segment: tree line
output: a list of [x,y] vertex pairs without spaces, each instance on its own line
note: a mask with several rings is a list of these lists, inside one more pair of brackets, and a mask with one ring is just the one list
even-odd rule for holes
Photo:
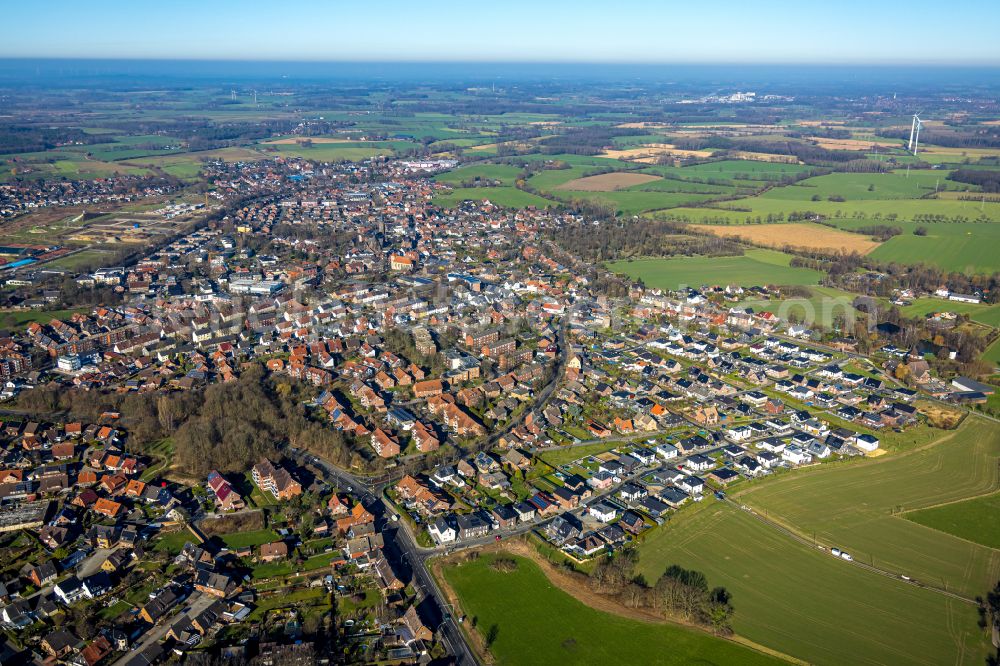
[[650,585],[641,574],[636,574],[635,569],[638,562],[638,553],[633,549],[624,549],[602,560],[590,575],[590,586],[596,592],[612,596],[628,607],[653,609],[666,617],[681,619],[709,629],[718,634],[728,634],[732,632],[731,624],[735,609],[732,603],[732,595],[723,587],[710,588],[706,576],[700,571],[687,569],[675,564],[669,566],[654,584]]
[[654,256],[738,256],[744,253],[743,246],[735,240],[709,235],[695,235],[684,224],[663,220],[642,219],[600,224],[567,225],[551,231],[551,239],[566,251],[585,260],[593,262],[633,257]]

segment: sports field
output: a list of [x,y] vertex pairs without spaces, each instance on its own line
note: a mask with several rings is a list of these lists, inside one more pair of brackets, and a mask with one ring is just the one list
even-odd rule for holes
[[737,499],[805,535],[814,536],[823,543],[847,548],[857,560],[876,563],[879,567],[925,581],[971,597],[982,593],[1000,579],[1000,552],[918,524],[894,514],[978,496],[1000,489],[1000,430],[991,422],[971,416],[957,431],[944,432],[936,442],[897,454],[851,464],[825,464],[750,486]]
[[757,285],[816,285],[823,274],[810,269],[790,267],[790,255],[772,250],[750,249],[743,256],[727,257],[692,257],[636,260],[612,262],[607,265],[609,270],[627,275],[634,279],[641,279],[649,288],[676,289],[685,285],[695,287],[703,284],[752,286]]
[[923,525],[996,549],[1000,549],[1000,494],[992,494],[963,501],[920,510],[906,514],[906,518]]
[[712,585],[723,585],[733,594],[735,631],[751,640],[815,664],[837,666],[844,664],[982,664],[987,641],[976,625],[977,614],[974,607],[913,586],[902,581],[877,575],[832,557],[829,553],[800,544],[732,505],[709,498],[701,504],[681,510],[665,527],[655,529],[640,546],[639,571],[649,580],[654,580],[672,563],[704,571]]
[[444,576],[458,595],[467,618],[465,627],[486,637],[495,626],[495,640],[490,648],[498,663],[510,666],[544,664],[570,664],[604,666],[608,664],[712,665],[735,664],[757,665],[785,663],[737,644],[694,630],[668,624],[645,623],[595,610],[553,586],[534,562],[517,556],[517,570],[509,573],[501,573],[491,568],[492,556],[484,555],[474,561],[444,568]]

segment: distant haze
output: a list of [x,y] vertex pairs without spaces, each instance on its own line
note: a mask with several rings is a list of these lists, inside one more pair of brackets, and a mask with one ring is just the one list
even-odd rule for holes
[[580,0],[507,0],[498,4],[433,0],[383,0],[374,2],[221,0],[146,2],[48,0],[4,4],[0,58],[86,58],[396,62],[425,61],[663,63],[794,63],[1000,65],[1000,1],[960,0],[945,3],[922,0],[841,0],[826,2],[795,0],[704,0],[697,2],[622,0],[611,2]]

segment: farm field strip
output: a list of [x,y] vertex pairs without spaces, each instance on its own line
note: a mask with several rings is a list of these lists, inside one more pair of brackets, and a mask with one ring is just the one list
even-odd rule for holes
[[704,284],[735,284],[743,286],[750,286],[762,284],[789,285],[816,285],[823,274],[810,269],[790,267],[790,256],[773,250],[750,249],[743,256],[662,258],[612,262],[607,265],[609,270],[627,275],[635,279],[642,279],[647,286],[666,289],[677,289],[680,285],[697,286]]
[[988,495],[926,508],[903,514],[907,519],[928,527],[995,549],[1000,549],[1000,493],[993,493]]
[[778,248],[789,246],[793,247],[832,252],[844,251],[868,254],[881,244],[863,235],[842,231],[821,225],[806,223],[786,223],[778,225],[692,225],[693,228],[719,236],[740,238],[755,244]]
[[861,560],[877,562],[879,567],[931,582],[969,597],[981,594],[1000,576],[1000,552],[907,521],[893,514],[977,496],[1000,489],[1000,432],[989,422],[971,416],[961,427],[932,443],[895,455],[857,463],[814,467],[752,486],[738,494],[739,500],[804,534],[813,534],[826,543],[841,544]]
[[[723,585],[732,593],[735,609],[734,630],[750,639],[815,664],[841,665],[845,654],[851,654],[852,664],[898,664],[981,663],[983,646],[973,606],[873,573],[831,557],[828,553],[798,543],[728,503],[710,500],[680,511],[669,523],[650,534],[640,547],[639,571],[649,580],[655,580],[667,566],[675,563],[703,571],[712,585]],[[919,633],[911,630],[916,624],[923,628]]]

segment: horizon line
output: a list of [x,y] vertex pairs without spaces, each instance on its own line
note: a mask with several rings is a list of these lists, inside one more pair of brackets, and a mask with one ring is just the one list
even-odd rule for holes
[[583,59],[545,60],[474,58],[464,59],[414,58],[405,60],[389,58],[358,58],[316,59],[287,57],[265,58],[228,58],[171,56],[167,57],[132,56],[76,56],[0,55],[0,61],[13,62],[33,61],[68,62],[139,62],[152,63],[295,64],[333,65],[342,64],[359,65],[372,64],[415,65],[465,65],[592,66],[596,65],[645,67],[680,66],[716,66],[739,67],[781,66],[796,67],[924,67],[945,68],[964,67],[982,69],[1000,69],[1000,59],[995,61],[889,60],[802,60],[798,61],[764,60],[753,61],[739,60],[587,60]]

